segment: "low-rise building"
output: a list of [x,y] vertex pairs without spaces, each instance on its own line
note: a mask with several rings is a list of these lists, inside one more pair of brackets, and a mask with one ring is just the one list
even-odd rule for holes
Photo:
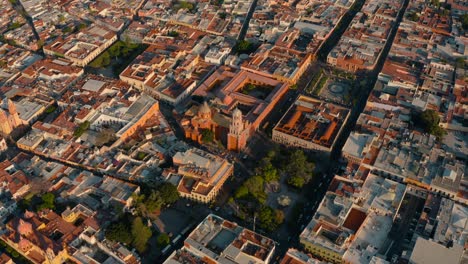
[[242,64],[241,69],[252,72],[259,75],[266,76],[270,78],[274,78],[280,81],[291,84],[295,84],[312,62],[312,55],[304,52],[299,51],[278,45],[263,44],[251,57]]
[[320,151],[327,153],[331,152],[336,140],[341,132],[343,126],[347,121],[349,114],[349,109],[330,103],[323,102],[306,96],[301,95],[287,111],[273,130],[272,135],[272,139],[277,142],[289,146],[298,147],[309,150]]
[[289,248],[285,255],[281,261],[280,264],[319,264],[326,263],[326,262],[316,259],[312,256],[310,255],[293,248]]
[[177,167],[177,173],[172,175],[169,180],[171,182],[175,184],[181,196],[193,200],[204,203],[209,203],[217,196],[221,188],[227,179],[233,174],[234,166],[225,159],[221,158],[198,149],[193,148],[183,152],[179,152],[174,155],[173,160],[174,165]]
[[422,238],[418,238],[415,246],[411,255],[409,263],[412,264],[417,264],[421,263],[428,264],[435,264],[439,263],[454,264],[462,263],[463,247],[459,245],[455,245],[452,247],[447,247],[443,245],[437,243],[433,241]]
[[4,98],[0,103],[0,134],[3,135],[8,136],[16,129],[25,124],[26,124],[19,116],[16,106],[13,101],[10,100],[6,98]]
[[202,98],[211,102],[211,107],[206,103],[199,107],[193,107],[187,111],[180,122],[186,137],[195,141],[201,142],[203,129],[211,130],[215,135],[216,138],[226,145],[229,150],[240,151],[244,149],[250,136],[260,127],[260,125],[282,97],[288,91],[288,84],[274,79],[243,70],[238,71],[234,69],[223,66],[216,71],[193,93],[194,97]]
[[165,264],[200,263],[214,263],[218,264],[233,263],[237,263],[241,264],[248,263],[252,263],[265,264],[272,263],[272,258],[275,248],[275,242],[269,238],[265,237],[218,216],[210,214],[193,230],[185,241],[182,248],[172,253],[164,263]]
[[9,187],[4,182],[2,187],[1,185],[0,194],[0,222],[2,222],[16,210],[17,206],[16,202],[13,198],[11,193],[4,187]]
[[56,40],[48,45],[44,46],[44,53],[53,56],[64,57],[72,61],[75,65],[83,67],[90,63],[95,58],[100,55],[103,51],[113,44],[117,39],[117,34],[103,27],[94,25],[78,33],[65,38],[60,37]]
[[53,211],[46,209],[36,214],[27,210],[21,217],[15,217],[7,223],[5,232],[1,235],[0,239],[10,246],[27,259],[33,263],[38,264],[42,264],[63,263],[70,259],[70,248],[67,246],[75,239],[89,226],[94,227],[96,222],[91,220],[92,216],[88,215],[82,215],[81,221],[69,222],[64,219]]

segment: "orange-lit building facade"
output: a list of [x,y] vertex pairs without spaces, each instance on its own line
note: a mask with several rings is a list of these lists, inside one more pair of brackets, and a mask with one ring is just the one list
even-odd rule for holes
[[182,122],[185,134],[185,137],[200,144],[203,144],[203,131],[208,130],[212,132],[216,140],[218,140],[225,144],[228,150],[236,151],[240,151],[245,148],[248,139],[250,135],[250,129],[251,125],[248,121],[244,121],[240,110],[236,108],[233,112],[232,117],[224,116],[210,108],[206,102],[197,108],[193,108],[198,112],[190,120],[186,119]]
[[333,104],[324,102],[305,96],[300,96],[282,118],[273,130],[272,136],[273,140],[284,145],[298,147],[309,150],[322,151],[328,153],[332,150],[333,146],[349,116],[349,109]]
[[[274,79],[243,70],[239,71],[226,67],[221,67],[206,80],[194,93],[195,96],[201,97],[211,102],[215,102],[210,105],[206,102],[199,106],[194,106],[186,112],[181,121],[181,125],[185,133],[185,137],[202,144],[204,130],[208,130],[212,132],[217,140],[221,141],[226,146],[228,150],[237,151],[242,151],[246,146],[249,138],[258,128],[276,104],[288,90],[288,84]],[[247,86],[254,87],[253,90],[248,90]]]
[[8,99],[4,99],[1,103],[0,112],[0,134],[2,134],[6,136],[10,135],[15,129],[23,124],[16,109],[16,107],[12,101]]

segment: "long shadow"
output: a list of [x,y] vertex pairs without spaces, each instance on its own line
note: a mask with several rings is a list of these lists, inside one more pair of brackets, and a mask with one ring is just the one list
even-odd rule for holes
[[318,60],[325,62],[327,57],[329,53],[336,45],[348,27],[355,16],[361,9],[365,2],[365,0],[356,0],[347,12],[343,16],[331,34],[324,42],[317,53],[318,55]]
[[[26,20],[31,29],[33,33],[33,35],[37,42],[41,40],[34,25],[33,21],[31,17],[25,9],[20,0],[9,0],[13,8],[16,12]],[[43,54],[42,46],[41,48],[38,52],[42,54]]]
[[[331,162],[338,161],[341,155],[341,150],[345,143],[348,137],[355,125],[360,114],[364,109],[368,98],[376,82],[377,82],[378,76],[382,69],[395,37],[399,26],[402,20],[404,14],[410,0],[405,0],[398,14],[394,25],[392,29],[385,45],[373,71],[358,73],[358,79],[367,80],[365,85],[361,90],[357,98],[358,99],[355,105],[351,110],[351,113],[349,118],[343,129],[343,133],[341,133],[330,156],[331,158]],[[331,166],[331,170],[332,168],[335,166]]]

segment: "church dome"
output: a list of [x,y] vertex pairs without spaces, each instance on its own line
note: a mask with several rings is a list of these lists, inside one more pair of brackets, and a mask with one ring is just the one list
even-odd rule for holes
[[237,118],[242,117],[242,112],[237,108],[236,107],[233,111],[233,118]]
[[199,108],[198,113],[199,116],[204,118],[208,116],[208,117],[211,116],[211,110],[206,101],[205,101],[201,107]]

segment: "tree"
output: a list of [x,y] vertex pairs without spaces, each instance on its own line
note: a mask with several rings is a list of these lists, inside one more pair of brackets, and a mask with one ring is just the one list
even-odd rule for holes
[[266,156],[261,159],[258,166],[255,168],[255,172],[257,175],[261,175],[264,171],[265,170],[269,169],[270,166],[274,168],[276,168],[272,165],[272,161],[278,157],[276,157],[276,153],[274,150],[270,150],[266,155]]
[[417,12],[413,12],[409,14],[408,17],[411,21],[417,22],[419,20],[419,16]]
[[62,31],[63,33],[68,34],[66,33],[71,33],[73,30],[71,27],[67,26],[63,28]]
[[289,155],[288,161],[284,169],[288,176],[288,183],[295,187],[300,188],[306,183],[310,181],[313,176],[313,172],[315,165],[314,163],[308,161],[307,158],[302,150],[296,150]]
[[115,57],[116,58],[120,56],[121,50],[123,45],[122,42],[118,41],[107,50],[107,51],[111,57]]
[[8,30],[13,30],[18,28],[22,26],[23,25],[19,22],[15,22],[11,23],[8,27]]
[[461,17],[460,15],[461,24],[462,22],[462,27],[464,30],[468,30],[468,13],[463,14]]
[[176,30],[172,30],[168,32],[167,35],[173,37],[178,37],[179,36],[179,32],[175,31]]
[[76,130],[74,132],[74,136],[76,137],[80,137],[84,132],[88,130],[90,126],[90,122],[88,121],[84,121],[84,122],[80,124]]
[[142,160],[148,155],[144,152],[138,152],[137,156],[136,157],[137,160]]
[[276,151],[272,149],[273,150],[269,150],[265,158],[271,161],[272,160],[277,156],[277,152]]
[[164,200],[159,192],[155,191],[152,191],[152,192],[146,201],[144,202],[145,208],[148,213],[153,213],[156,211],[160,210],[161,208],[164,204]]
[[55,195],[51,193],[45,193],[45,194],[41,196],[42,204],[37,207],[38,211],[45,209],[55,209]]
[[416,120],[413,120],[417,126],[421,127],[426,133],[429,133],[437,137],[440,141],[443,137],[446,133],[446,131],[439,126],[440,120],[439,114],[436,111],[432,110],[426,110],[421,113],[422,114],[416,115]]
[[64,15],[63,14],[59,14],[58,17],[59,23],[63,23],[66,19]]
[[223,4],[224,0],[212,0],[209,2],[213,5],[217,6],[221,6]]
[[106,229],[105,236],[106,238],[110,240],[120,242],[129,246],[133,239],[133,238],[128,227],[122,222],[116,222],[112,224]]
[[154,189],[145,189],[144,193],[140,195],[133,195],[134,206],[138,213],[138,215],[146,217],[150,216],[161,209],[164,206],[176,202],[179,198],[179,194],[176,187],[172,184],[166,182],[161,184]]
[[224,20],[225,18],[226,20],[227,14],[226,12],[221,12],[217,15],[219,15],[219,18]]
[[264,190],[264,181],[262,177],[258,175],[256,175],[246,180],[236,191],[234,195],[235,199],[245,199],[252,198],[252,197],[261,204],[263,204],[266,202],[267,196]]
[[164,202],[164,204],[171,204],[177,202],[180,197],[179,193],[176,186],[170,183],[166,182],[165,182],[160,185],[159,185],[157,189],[161,196]]
[[249,194],[249,191],[247,187],[243,185],[239,187],[236,191],[234,195],[235,198],[238,199],[245,197]]
[[465,66],[465,59],[462,57],[460,57],[456,59],[456,64],[457,68],[463,69]]
[[267,182],[278,181],[279,179],[279,174],[277,170],[271,163],[272,162],[268,162],[265,166],[261,168],[261,174],[266,183]]
[[284,212],[281,210],[275,210],[275,220],[278,225],[283,223],[285,218]]
[[170,239],[168,235],[164,233],[161,233],[157,238],[157,243],[160,247],[164,247],[168,245],[170,243]]
[[179,1],[180,8],[183,9],[189,9],[187,10],[192,11],[194,9],[194,5],[192,3],[185,1]]
[[87,24],[83,23],[81,23],[76,27],[77,31],[80,31],[86,28],[87,28]]
[[253,46],[253,44],[246,40],[242,40],[238,42],[237,43],[234,48],[234,50],[238,53],[248,53],[252,52]]
[[260,227],[270,232],[276,230],[281,223],[283,222],[284,218],[284,214],[283,212],[279,210],[275,210],[272,208],[268,206],[262,206],[258,211],[258,218]]
[[214,141],[214,132],[208,129],[202,129],[201,133],[202,135],[202,141],[205,143],[209,143]]
[[139,195],[135,194],[132,195],[133,199],[133,204],[136,210],[138,215],[142,216],[146,216],[147,215],[147,211],[145,203],[145,195],[143,194]]
[[266,195],[264,191],[264,181],[262,177],[260,176],[254,176],[244,181],[244,186],[248,189],[250,194],[257,199],[260,203],[264,203],[266,200]]
[[288,178],[287,183],[294,187],[295,187],[299,189],[303,187],[305,183],[305,180],[302,178],[298,176],[292,176]]
[[89,64],[90,66],[91,67],[96,68],[100,68],[105,67],[109,65],[111,60],[110,55],[108,51],[106,51],[103,53],[95,59]]
[[132,246],[136,248],[139,253],[143,253],[146,249],[148,240],[152,237],[152,232],[150,228],[144,225],[142,220],[140,217],[136,217],[133,221],[132,223],[131,232],[133,238],[132,245]]

